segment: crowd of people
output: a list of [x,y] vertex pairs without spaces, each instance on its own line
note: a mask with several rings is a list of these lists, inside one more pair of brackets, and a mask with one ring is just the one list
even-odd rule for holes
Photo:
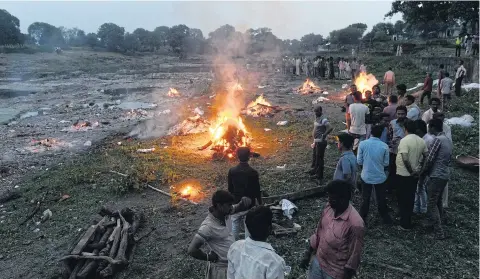
[[464,49],[466,55],[470,55],[474,56],[479,54],[479,37],[478,33],[474,35],[468,34],[467,34],[462,38],[461,36],[457,36],[455,40],[455,44],[456,48],[455,54],[456,58],[461,56],[461,50]]
[[360,72],[367,72],[366,66],[362,62],[362,61],[355,58],[350,59],[341,57],[334,58],[332,57],[326,57],[318,56],[314,58],[309,58],[300,56],[292,57],[285,56],[282,60],[282,70],[283,74],[289,74],[298,76],[303,75],[307,77],[311,77],[346,80],[354,79]]

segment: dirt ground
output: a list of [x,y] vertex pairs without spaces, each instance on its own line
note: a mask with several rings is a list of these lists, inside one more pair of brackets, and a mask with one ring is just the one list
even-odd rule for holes
[[[208,57],[196,57],[181,61],[175,58],[162,56],[127,57],[115,54],[84,51],[67,51],[62,54],[0,55],[0,118],[1,190],[17,186],[23,197],[0,206],[0,237],[5,240],[0,247],[0,278],[57,278],[59,269],[57,260],[64,255],[97,215],[98,209],[105,204],[115,207],[132,206],[143,210],[146,217],[141,233],[156,227],[155,232],[137,245],[132,263],[117,278],[204,278],[205,264],[189,257],[185,250],[206,214],[210,196],[216,189],[225,188],[227,171],[235,162],[212,160],[210,150],[196,150],[209,139],[206,134],[182,136],[159,136],[151,139],[139,140],[124,137],[140,123],[147,125],[144,118],[139,116],[139,108],[156,117],[159,127],[169,126],[192,114],[193,109],[197,107],[209,114],[214,78],[211,72],[212,65]],[[450,238],[440,243],[419,228],[407,233],[380,224],[375,208],[371,208],[371,214],[359,278],[476,278],[478,274],[478,175],[455,167],[450,184],[449,222],[447,228]],[[323,103],[325,113],[335,127],[334,133],[344,129],[344,117],[340,107],[346,81],[314,81],[328,93],[302,96],[294,93],[292,88],[300,86],[304,80],[255,66],[240,79],[248,101],[262,93],[270,103],[287,108],[271,118],[246,118],[245,123],[252,135],[254,149],[263,156],[251,160],[251,165],[260,171],[262,188],[271,195],[294,191],[315,186],[302,172],[309,166],[312,122],[312,101],[320,96],[331,99]],[[300,210],[293,220],[303,227],[296,237],[270,238],[272,245],[293,269],[289,278],[303,278],[304,272],[298,268],[306,239],[314,230],[326,198],[317,198],[296,202]],[[168,192],[168,187],[193,178],[202,185],[205,196],[198,206],[177,202],[144,187],[146,182]],[[454,128],[455,154],[478,154],[478,129]],[[447,117],[472,114],[478,124],[478,90],[454,100]],[[42,201],[42,210],[49,208],[54,216],[40,226],[31,221],[18,225],[38,201]],[[331,177],[339,154],[332,142],[326,152],[326,178]],[[394,60],[368,57],[372,72],[379,77]],[[91,127],[75,129],[71,126],[78,121],[99,122]],[[411,77],[417,72],[410,70],[403,78],[414,85],[424,77]],[[182,93],[177,99],[165,96],[171,86]],[[156,147],[153,153],[139,154],[136,149]],[[47,147],[36,142],[47,138],[56,139]],[[57,203],[57,199],[67,193],[71,198]],[[275,124],[282,120],[289,121],[284,127]],[[360,200],[356,196],[352,202],[358,208]],[[125,177],[109,172],[113,170],[130,176]],[[400,267],[404,272],[387,267]]]

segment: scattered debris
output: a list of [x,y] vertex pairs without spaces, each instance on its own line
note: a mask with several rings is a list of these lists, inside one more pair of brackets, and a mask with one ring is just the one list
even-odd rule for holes
[[468,84],[464,84],[464,85],[460,87],[464,89],[467,91],[467,92],[473,89],[480,89],[480,84],[478,83],[470,83]]
[[272,130],[268,128],[264,128],[265,133],[266,132],[270,131]]
[[84,145],[84,146],[88,146],[87,147],[92,145],[92,142],[89,140],[85,142]]
[[279,126],[284,126],[289,122],[287,121],[279,121],[279,123],[278,121],[276,125]]
[[180,123],[172,127],[168,130],[168,135],[183,135],[199,133],[208,131],[210,126],[210,122],[204,119],[199,115],[197,115],[193,117],[190,117],[186,119]]
[[284,216],[285,216],[289,219],[292,219],[293,215],[297,210],[298,212],[298,207],[290,201],[286,199],[282,199],[280,202]]
[[59,200],[59,202],[62,201],[69,199],[71,196],[67,194],[66,194],[62,195],[62,196]]
[[170,88],[167,94],[167,96],[172,97],[179,97],[180,95],[180,93],[174,88]]
[[35,233],[39,232],[41,230],[38,228],[36,228],[32,231]]
[[278,195],[266,197],[262,197],[262,201],[265,203],[269,203],[282,200],[283,199],[287,199],[291,201],[294,201],[303,199],[311,197],[323,195],[325,192],[325,187],[323,186],[317,186],[319,187],[315,187],[302,190],[295,192],[294,192]]
[[82,132],[88,131],[99,126],[99,122],[98,121],[91,123],[93,122],[85,121],[76,121],[71,127],[65,128],[60,131],[73,132],[83,131]]
[[33,217],[40,209],[40,202],[37,202],[36,206],[35,207],[31,212],[31,213],[26,216],[26,218],[18,225],[22,225],[24,224],[28,221],[33,218]]
[[282,165],[284,166],[278,166],[275,168],[280,169],[286,169],[286,164]]
[[325,91],[323,91],[322,94],[325,95],[329,95],[329,92]]
[[197,107],[196,107],[193,112],[198,115],[204,116],[202,115],[204,115],[204,111]]
[[282,110],[281,108],[277,106],[273,106],[265,99],[263,95],[260,95],[256,100],[247,105],[246,109],[242,110],[242,114],[246,114],[255,117],[261,117],[259,116],[269,117],[273,116],[276,113]]
[[461,117],[455,117],[448,119],[446,119],[447,123],[451,125],[459,125],[463,127],[470,127],[474,121],[474,118],[470,115],[466,114]]
[[480,159],[472,156],[463,156],[457,155],[455,159],[456,159],[456,162],[459,166],[467,169],[476,170],[478,171],[480,163]]
[[321,96],[319,97],[311,102],[313,103],[311,104],[315,104],[314,105],[325,101],[329,101],[329,99]]
[[303,95],[305,95],[319,93],[322,91],[320,87],[316,86],[311,80],[307,78],[304,83],[300,87],[296,89],[297,92]]
[[152,148],[144,149],[139,149],[138,148],[137,153],[150,153],[155,151],[155,149],[153,146]]
[[257,87],[260,89],[262,89],[266,87],[267,86],[258,85]]
[[348,88],[348,84],[343,84],[342,87],[342,89],[344,89]]

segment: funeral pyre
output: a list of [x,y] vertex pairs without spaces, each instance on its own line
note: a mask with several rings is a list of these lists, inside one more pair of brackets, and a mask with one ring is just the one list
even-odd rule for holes
[[180,95],[180,93],[174,88],[170,88],[168,94],[167,92],[167,96],[172,97],[179,97]]
[[113,276],[127,266],[131,260],[133,255],[133,245],[146,235],[139,238],[134,237],[143,219],[143,213],[139,211],[128,208],[116,211],[111,210],[104,207],[98,212],[103,218],[96,224],[91,226],[87,229],[74,248],[70,251],[68,255],[60,259],[63,263],[64,268],[63,272],[64,278],[113,278]]
[[278,106],[274,106],[267,101],[262,94],[256,100],[249,103],[246,108],[242,112],[242,114],[244,114],[255,117],[270,117],[277,112],[281,110]]
[[311,80],[307,78],[303,84],[298,88],[296,90],[299,94],[304,95],[319,93],[323,92],[322,91],[322,89],[314,84]]
[[376,78],[373,74],[367,74],[363,72],[361,72],[357,77],[354,82],[356,86],[358,91],[362,93],[362,98],[365,99],[365,92],[368,91],[372,91],[373,86],[377,85],[378,84],[378,80]]

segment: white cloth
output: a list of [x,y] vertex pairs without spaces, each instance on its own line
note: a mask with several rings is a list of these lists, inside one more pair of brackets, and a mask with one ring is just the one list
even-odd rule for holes
[[449,126],[448,124],[444,122],[443,125],[443,132],[448,139],[452,142],[453,142],[452,137],[450,124]]
[[360,135],[365,135],[366,133],[366,127],[365,118],[366,114],[369,114],[369,109],[366,105],[359,103],[354,103],[349,106],[348,111],[350,115],[351,119],[351,123],[349,131],[350,133]]
[[248,237],[246,240],[240,240],[232,244],[228,252],[228,264],[227,279],[284,279],[285,275],[284,274],[286,265],[284,259],[275,252],[271,245],[265,242],[255,241]]
[[408,106],[407,107],[407,118],[413,121],[421,119],[420,118],[420,116],[421,112],[419,107],[414,103],[412,105]]
[[462,65],[460,65],[457,70],[455,78],[457,79],[458,78],[462,76],[465,76],[466,74],[466,70],[464,66]]
[[[430,107],[430,109],[424,112],[422,116],[422,120],[426,123],[428,124],[429,121],[433,119],[433,115],[434,113],[432,109]],[[437,111],[440,112],[440,110]]]

